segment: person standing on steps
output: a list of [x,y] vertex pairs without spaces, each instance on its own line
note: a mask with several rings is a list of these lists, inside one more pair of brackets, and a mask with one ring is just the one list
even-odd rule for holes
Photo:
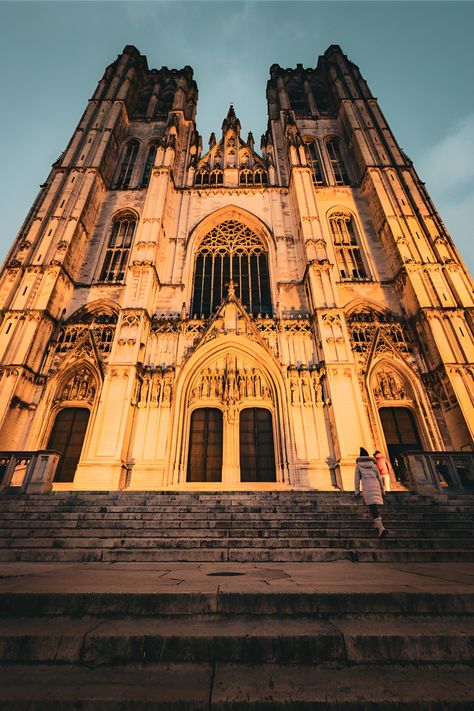
[[391,479],[391,476],[395,477],[394,471],[390,462],[378,449],[374,453],[374,457],[381,477],[384,485],[385,492],[389,492],[391,489],[390,483]]
[[382,538],[389,532],[384,526],[378,509],[384,502],[383,497],[385,492],[384,485],[378,467],[374,458],[370,456],[366,448],[360,447],[360,456],[356,459],[355,480],[355,493],[356,497],[360,495],[360,484],[362,481],[362,493],[364,502],[368,507],[373,517],[374,525],[378,531],[378,537]]

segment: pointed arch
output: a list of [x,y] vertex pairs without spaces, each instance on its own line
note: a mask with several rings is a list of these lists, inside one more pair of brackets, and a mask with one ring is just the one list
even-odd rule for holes
[[70,323],[87,323],[94,319],[95,315],[100,316],[104,315],[117,322],[120,310],[119,304],[109,299],[102,298],[86,303],[68,316],[67,321]]
[[388,446],[380,414],[381,408],[398,408],[409,411],[413,417],[419,437],[421,448],[433,450],[443,447],[441,435],[429,400],[422,382],[414,370],[393,351],[389,354],[374,355],[368,364],[366,382],[370,410],[369,414],[374,430],[374,440],[378,448],[387,451]]
[[[175,434],[170,443],[169,461],[172,467],[169,483],[177,484],[186,481],[187,462],[192,413],[197,409],[210,407],[222,410],[224,418],[224,467],[228,467],[223,479],[239,471],[237,443],[240,412],[245,408],[257,406],[269,410],[272,416],[275,447],[276,475],[277,481],[289,483],[288,462],[294,459],[293,452],[288,450],[292,442],[289,430],[289,414],[284,382],[278,362],[262,345],[250,339],[243,339],[237,335],[225,335],[207,341],[195,351],[184,365],[176,381],[171,427]],[[246,377],[252,379],[251,391],[246,389],[247,385]]]
[[232,280],[237,283],[237,293],[251,314],[270,314],[275,300],[274,289],[270,275],[274,268],[276,258],[274,241],[269,230],[260,220],[250,213],[234,206],[228,206],[207,216],[193,230],[188,241],[185,268],[187,288],[186,300],[190,305],[190,312],[198,317],[211,315],[219,305],[226,294],[228,283]]

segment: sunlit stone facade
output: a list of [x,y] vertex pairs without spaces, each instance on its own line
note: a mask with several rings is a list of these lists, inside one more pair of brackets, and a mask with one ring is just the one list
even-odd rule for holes
[[250,133],[245,140],[233,107],[204,151],[195,124],[197,89],[191,68],[150,70],[144,57],[130,45],[105,72],[66,150],[52,168],[6,260],[0,282],[1,450],[55,449],[63,453],[53,488],[93,489],[214,488],[353,487],[354,462],[361,445],[397,456],[407,449],[471,451],[474,424],[473,381],[472,281],[408,157],[402,152],[357,67],[335,45],[328,49],[313,69],[271,67],[267,89],[268,127],[258,150]]

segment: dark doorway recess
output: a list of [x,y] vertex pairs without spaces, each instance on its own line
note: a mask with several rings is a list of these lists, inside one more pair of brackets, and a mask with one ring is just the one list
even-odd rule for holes
[[242,482],[276,482],[276,477],[272,416],[268,410],[261,408],[247,408],[241,411],[240,420],[240,465]]
[[52,431],[48,440],[47,449],[58,451],[62,455],[56,472],[54,480],[58,482],[72,482],[74,478],[75,473],[80,457],[90,415],[89,409],[84,408],[65,408],[57,414]]
[[196,410],[192,413],[188,460],[187,477],[187,482],[222,482],[223,420],[221,411],[213,408],[202,408]]
[[416,451],[422,449],[421,442],[413,413],[409,409],[401,407],[384,407],[379,410],[380,416],[389,453],[391,458],[398,458],[404,451]]

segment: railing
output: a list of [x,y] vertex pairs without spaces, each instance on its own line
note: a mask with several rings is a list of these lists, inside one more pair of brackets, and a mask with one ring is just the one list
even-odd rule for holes
[[10,492],[29,493],[45,493],[51,490],[56,469],[61,456],[58,452],[50,450],[42,450],[38,451],[8,451],[0,452],[0,493]]
[[459,492],[474,493],[474,452],[406,452],[402,455],[403,465],[407,474],[409,487],[421,494],[436,495],[455,491]]

